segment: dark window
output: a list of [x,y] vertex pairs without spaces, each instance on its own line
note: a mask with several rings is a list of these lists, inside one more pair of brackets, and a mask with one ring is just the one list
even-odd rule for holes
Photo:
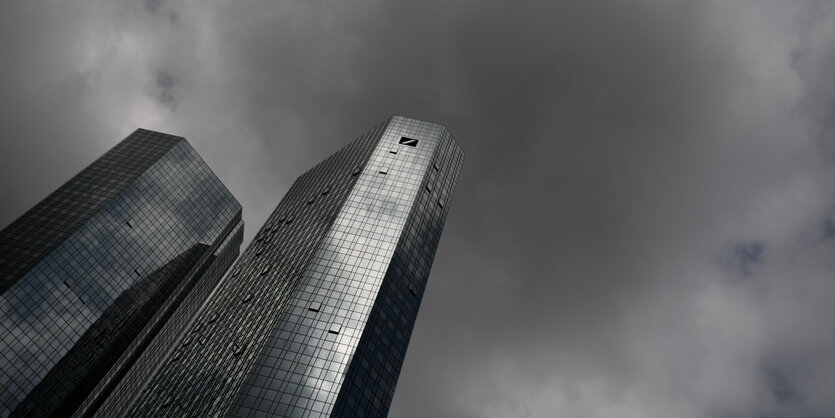
[[236,356],[238,356],[244,353],[246,346],[244,345],[234,345],[233,347],[234,351],[233,355]]
[[416,146],[419,140],[406,137],[401,137],[399,143],[405,145],[413,147],[417,147]]

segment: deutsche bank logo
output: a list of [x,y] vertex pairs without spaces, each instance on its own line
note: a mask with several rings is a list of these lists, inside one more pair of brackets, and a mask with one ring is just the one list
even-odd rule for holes
[[406,137],[401,137],[399,144],[407,145],[415,148],[419,140]]

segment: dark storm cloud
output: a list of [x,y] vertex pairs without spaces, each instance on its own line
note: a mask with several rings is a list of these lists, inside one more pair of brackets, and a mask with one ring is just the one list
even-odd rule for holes
[[831,209],[835,203],[832,110],[835,106],[835,10],[828,2],[664,2],[647,0],[564,2],[305,2],[169,3],[158,1],[80,6],[5,5],[0,32],[7,59],[2,62],[4,142],[2,157],[2,223],[9,221],[137,126],[185,135],[243,204],[249,238],[297,175],[393,112],[446,124],[468,154],[392,407],[392,416],[632,416],[636,417],[823,416],[835,409],[835,333],[821,320],[834,315],[832,274]]

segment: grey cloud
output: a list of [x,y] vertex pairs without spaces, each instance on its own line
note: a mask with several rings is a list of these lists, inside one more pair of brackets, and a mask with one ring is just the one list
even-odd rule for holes
[[392,416],[825,416],[835,408],[828,395],[835,386],[835,336],[820,320],[832,316],[832,244],[825,239],[835,202],[833,140],[835,10],[828,2],[654,2],[561,2],[317,2],[169,3],[158,1],[97,7],[4,5],[1,45],[11,58],[0,65],[3,87],[4,152],[1,158],[2,223],[6,223],[137,126],[185,135],[244,206],[248,240],[297,175],[391,113],[444,122],[468,154],[392,408]]
[[168,72],[160,69],[156,74],[156,86],[158,90],[157,97],[161,103],[171,107],[173,109],[176,105],[174,89],[178,81],[173,75]]
[[742,278],[749,277],[755,274],[755,269],[764,262],[765,243],[757,241],[749,241],[751,242],[739,243],[727,247],[721,257],[720,262],[728,274]]

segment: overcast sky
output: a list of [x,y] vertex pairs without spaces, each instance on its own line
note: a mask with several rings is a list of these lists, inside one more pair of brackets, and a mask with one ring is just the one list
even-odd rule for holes
[[391,408],[392,417],[823,417],[835,414],[835,13],[835,2],[794,0],[708,1],[616,0],[432,1],[35,1],[13,0],[0,4],[0,227],[9,223],[138,127],[185,136],[243,205],[247,242],[279,201],[295,177],[389,115],[400,114],[445,124],[468,153]]

